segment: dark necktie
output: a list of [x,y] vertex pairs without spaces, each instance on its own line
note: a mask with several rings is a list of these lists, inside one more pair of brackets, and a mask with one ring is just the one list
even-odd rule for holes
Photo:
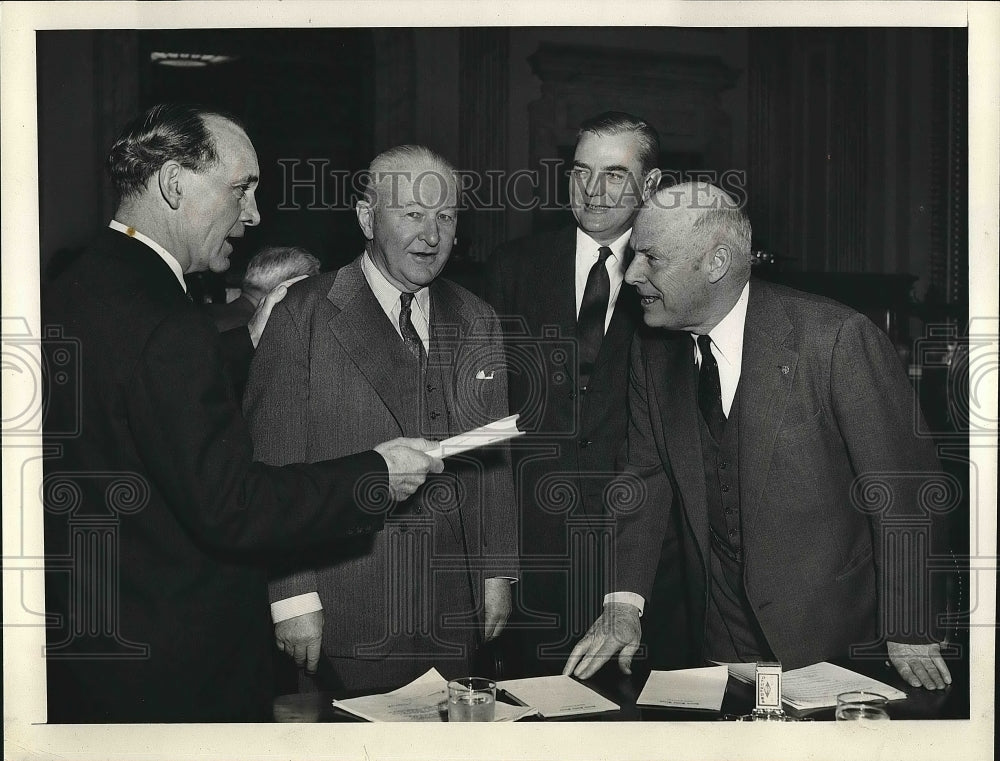
[[604,328],[610,295],[610,280],[605,262],[612,253],[609,247],[600,247],[598,260],[592,267],[588,275],[577,323],[577,334],[579,345],[580,385],[587,386],[604,334]]
[[699,375],[698,400],[701,413],[713,437],[717,442],[721,442],[725,427],[726,419],[723,409],[721,395],[721,386],[717,362],[711,350],[711,338],[707,335],[698,335],[697,342],[701,355],[701,363]]
[[400,304],[399,327],[404,343],[409,351],[422,363],[424,356],[424,349],[423,344],[411,320],[411,308],[414,297],[413,293],[404,292],[400,294]]

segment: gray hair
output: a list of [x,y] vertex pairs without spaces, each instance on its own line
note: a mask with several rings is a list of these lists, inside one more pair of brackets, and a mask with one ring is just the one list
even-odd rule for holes
[[244,293],[259,301],[282,282],[290,278],[302,275],[314,275],[320,272],[320,261],[307,250],[301,247],[267,246],[254,255],[248,264],[241,286]]
[[[377,205],[378,197],[377,188],[381,182],[419,163],[430,163],[438,165],[444,172],[455,175],[457,171],[451,163],[438,153],[422,145],[404,144],[389,149],[377,155],[371,162],[363,178],[364,200],[373,206]],[[457,187],[457,178],[453,177]]]

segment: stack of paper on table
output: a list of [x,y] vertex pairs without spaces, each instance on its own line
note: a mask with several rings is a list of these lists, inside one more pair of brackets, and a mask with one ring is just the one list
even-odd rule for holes
[[728,669],[723,665],[709,667],[669,671],[651,671],[649,676],[637,701],[637,705],[643,705],[720,711],[728,680]]
[[[332,701],[333,706],[371,722],[400,722],[405,721],[428,722],[447,722],[447,681],[433,667],[422,676],[405,686],[389,693]],[[494,722],[515,721],[535,713],[534,709],[497,702]]]
[[499,443],[524,434],[516,428],[518,414],[514,414],[465,433],[454,436],[439,442],[434,448],[427,450],[427,454],[440,458],[456,455],[473,449]]
[[[822,662],[805,667],[783,672],[781,686],[783,702],[796,709],[803,710],[836,706],[836,695],[844,692],[862,690],[877,693],[891,700],[906,699],[905,693],[882,682],[828,662]],[[755,683],[755,663],[731,663],[726,665],[731,675],[740,681],[750,684]]]
[[543,717],[548,718],[597,713],[618,710],[619,706],[588,687],[565,675],[508,680],[499,682],[497,686],[520,703],[533,708]]

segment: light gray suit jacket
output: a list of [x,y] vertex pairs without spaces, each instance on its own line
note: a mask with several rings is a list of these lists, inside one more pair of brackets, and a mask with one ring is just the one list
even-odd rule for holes
[[[745,560],[744,585],[751,606],[772,649],[786,669],[875,649],[881,639],[924,643],[932,628],[927,570],[931,520],[957,492],[941,469],[932,440],[918,436],[920,411],[890,340],[866,317],[827,299],[755,280],[751,284],[744,338],[739,411],[739,487]],[[698,425],[697,385],[690,334],[661,332],[633,342],[626,480],[638,477],[631,499],[618,506],[617,588],[649,596],[670,509],[681,509],[682,537],[694,620],[702,626],[707,601],[710,550],[706,487]]]
[[[495,576],[517,577],[517,528],[509,459],[505,448],[495,447],[447,459],[445,473],[431,478],[402,508],[406,515],[389,519],[384,531],[294,558],[289,573],[271,584],[271,601],[317,590],[325,610],[324,650],[331,655],[377,659],[421,649],[458,657],[472,647],[482,619],[483,579]],[[245,404],[257,458],[269,463],[310,462],[368,449],[395,436],[422,436],[423,387],[415,362],[369,288],[358,259],[346,267],[299,282],[273,311],[252,363]],[[507,397],[503,351],[497,317],[488,305],[456,284],[440,278],[430,286],[431,342],[427,363],[441,367],[452,434],[507,416]]]

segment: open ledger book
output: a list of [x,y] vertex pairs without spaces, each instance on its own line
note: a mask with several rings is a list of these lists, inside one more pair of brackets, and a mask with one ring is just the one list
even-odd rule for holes
[[[343,700],[332,700],[332,706],[372,722],[448,722],[447,701],[447,682],[436,669],[432,668],[412,682],[392,692]],[[535,709],[509,705],[497,701],[494,722],[514,721],[536,713]]]
[[462,434],[457,435],[441,441],[433,448],[426,452],[432,456],[442,458],[462,453],[477,448],[499,443],[524,434],[516,426],[518,414],[514,414]]
[[[836,695],[844,692],[862,690],[876,693],[890,700],[906,699],[905,693],[882,682],[828,662],[821,662],[805,667],[783,672],[781,681],[782,701],[794,709],[806,710],[836,706]],[[755,663],[727,663],[729,674],[737,680],[754,685],[756,667]]]

